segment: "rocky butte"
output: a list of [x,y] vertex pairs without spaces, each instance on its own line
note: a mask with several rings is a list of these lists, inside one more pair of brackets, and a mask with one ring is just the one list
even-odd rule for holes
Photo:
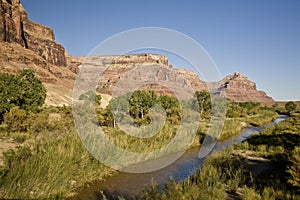
[[[195,90],[203,90],[207,89],[207,84],[199,79],[199,77],[191,70],[173,68],[168,62],[168,58],[162,55],[148,54],[142,54],[118,56],[74,57],[68,55],[64,47],[56,42],[53,30],[43,25],[30,21],[26,12],[19,0],[0,0],[0,72],[13,73],[24,68],[33,68],[46,87],[47,91],[46,105],[56,105],[71,104],[72,100],[72,93],[74,81],[79,69],[85,67],[84,63],[88,62],[97,69],[97,67],[105,69],[98,84],[97,91],[104,96],[109,97],[112,93],[114,87],[125,77],[138,81],[142,74],[144,78],[148,73],[150,78],[158,83],[164,83],[168,82],[171,86],[183,91],[188,84]],[[240,74],[235,73],[214,84],[217,88],[217,92],[226,92],[226,96],[230,99],[237,101],[273,102],[273,99],[261,91],[257,91],[256,84]],[[139,89],[150,89],[154,90],[159,94],[175,95],[174,93],[162,85],[151,83]],[[155,71],[145,68],[141,71],[131,71],[137,66],[159,66]]]

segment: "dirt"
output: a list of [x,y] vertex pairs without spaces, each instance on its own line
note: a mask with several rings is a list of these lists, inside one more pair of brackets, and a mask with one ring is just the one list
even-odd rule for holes
[[[245,158],[244,163],[244,167],[251,172],[253,176],[257,176],[265,173],[268,172],[272,171],[273,167],[271,161],[267,159],[257,156],[255,156],[255,152],[253,151],[248,151],[250,150],[245,151],[239,150],[237,150],[233,152],[235,153],[233,154],[241,156],[244,158]],[[244,188],[240,188],[240,186],[235,193],[228,193],[227,196],[226,200],[240,200],[244,194],[245,192]]]
[[272,167],[271,161],[265,158],[255,156],[255,152],[247,150],[248,151],[235,151],[235,154],[239,155],[245,158],[244,165],[246,169],[250,170],[253,175],[257,175],[267,170],[270,170]]
[[12,138],[0,138],[0,167],[4,166],[3,157],[3,153],[11,149],[17,148],[16,147],[17,145]]

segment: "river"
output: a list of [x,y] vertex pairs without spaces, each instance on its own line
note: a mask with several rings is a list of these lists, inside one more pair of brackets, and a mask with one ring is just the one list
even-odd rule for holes
[[[185,179],[190,176],[194,173],[201,167],[203,163],[205,158],[199,160],[199,147],[187,150],[180,158],[168,166],[162,169],[155,171],[147,173],[131,173],[121,172],[118,174],[109,178],[103,182],[97,182],[91,185],[79,193],[74,199],[99,199],[101,196],[100,190],[106,195],[108,199],[118,199],[118,196],[122,196],[128,199],[133,199],[141,193],[145,187],[150,185],[153,180],[156,185],[163,185],[171,180],[180,181]],[[230,146],[234,143],[241,142],[243,141],[252,134],[256,133],[263,130],[288,118],[288,116],[284,115],[280,115],[280,117],[273,122],[263,126],[259,127],[253,127],[244,129],[241,133],[230,138],[226,140],[220,141],[214,146],[214,151],[219,151],[222,149]]]

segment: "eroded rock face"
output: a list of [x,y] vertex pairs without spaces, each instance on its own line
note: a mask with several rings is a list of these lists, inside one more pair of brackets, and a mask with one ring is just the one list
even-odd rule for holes
[[[164,56],[152,54],[142,54],[119,56],[81,57],[75,58],[67,54],[63,46],[55,42],[53,30],[45,26],[33,22],[29,20],[26,12],[18,0],[0,0],[0,72],[15,73],[19,70],[25,68],[33,68],[38,76],[46,86],[47,90],[46,105],[60,105],[72,103],[72,96],[73,84],[77,74],[83,62],[88,63],[97,69],[105,69],[98,83],[97,91],[102,94],[111,95],[116,85],[125,77],[129,80],[142,82],[143,76],[154,81],[135,89],[150,89],[155,91],[161,95],[175,95],[177,89],[184,97],[187,91],[191,86],[195,91],[206,90],[212,86],[220,93],[225,92],[227,98],[238,101],[270,102],[274,100],[261,91],[257,91],[256,84],[240,74],[236,74],[226,77],[218,83],[211,83],[207,84],[198,77],[193,71],[184,69],[176,69],[168,64],[168,58]],[[134,70],[136,66],[140,66],[145,67],[141,70]],[[129,81],[124,87],[129,87],[132,83]],[[93,77],[85,77],[91,80]],[[161,86],[159,83],[166,84]]]
[[29,20],[26,12],[21,4],[19,0],[0,0],[0,40],[4,42],[15,42],[19,44],[25,48],[33,51],[50,63],[59,66],[66,66],[65,50],[63,46],[59,44],[54,41],[54,35],[53,30],[47,27],[33,22]]
[[[209,89],[217,94],[225,94],[226,97],[234,101],[243,102],[251,101],[256,102],[271,102],[275,101],[271,97],[267,96],[265,92],[257,90],[255,83],[251,81],[246,77],[238,73],[227,76],[221,81],[214,83],[206,83],[200,80],[198,76],[193,71],[184,69],[177,69],[168,64],[168,58],[163,56],[152,54],[137,54],[139,55],[116,56],[102,56],[86,58],[85,64],[82,66],[83,68],[87,65],[103,70],[103,73],[99,82],[97,91],[100,93],[112,95],[116,87],[123,87],[123,85],[119,83],[124,79],[130,80],[125,83],[124,90],[129,87],[134,88],[134,81],[137,84],[148,83],[134,89],[148,89],[153,90],[160,95],[167,95],[176,96],[173,91],[178,90],[182,94],[190,87],[195,91],[207,90]],[[139,70],[135,68],[143,68]],[[152,82],[146,79],[153,80]],[[85,59],[81,59],[82,62]]]
[[258,91],[256,87],[256,83],[252,82],[248,78],[243,76],[243,75],[238,73],[234,73],[233,75],[226,76],[220,83],[219,91],[225,91],[226,95],[226,97],[232,100],[240,102],[245,102],[249,101],[258,102],[272,102],[275,101],[264,92],[262,91]]
[[[207,88],[205,82],[201,81],[196,74],[189,70],[181,69],[174,69],[172,66],[168,65],[168,58],[162,55],[150,54],[134,54],[136,55],[114,56],[108,56],[88,57],[83,63],[82,68],[90,67],[95,69],[95,74],[97,73],[97,69],[103,70],[98,86],[97,92],[104,94],[112,94],[116,87],[123,87],[123,85],[118,85],[118,84],[126,82],[125,87],[130,87],[135,89],[133,90],[142,89],[149,89],[153,90],[160,95],[175,95],[176,91],[184,90],[180,93],[182,93],[189,88],[193,88],[195,90],[204,90]],[[88,76],[85,78],[88,79],[92,77]]]

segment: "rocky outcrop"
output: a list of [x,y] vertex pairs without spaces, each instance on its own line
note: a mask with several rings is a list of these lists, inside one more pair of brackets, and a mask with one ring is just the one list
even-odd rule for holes
[[198,75],[196,74],[191,70],[177,68],[176,70],[175,68],[175,72],[183,76],[189,83],[194,90],[199,91],[204,90],[208,90],[208,86],[207,83],[199,79]]
[[[161,95],[170,95],[175,96],[174,91],[176,90],[183,94],[186,89],[190,87],[195,91],[208,90],[209,87],[216,94],[224,94],[229,99],[240,102],[252,101],[255,102],[271,102],[275,101],[271,97],[267,96],[265,92],[257,90],[255,83],[251,81],[246,77],[238,73],[227,76],[221,81],[213,83],[206,83],[200,80],[198,76],[191,70],[173,68],[172,65],[168,65],[168,58],[163,56],[152,54],[140,54],[136,55],[116,56],[102,56],[86,58],[82,67],[87,67],[84,65],[94,66],[97,71],[97,67],[102,67],[103,73],[99,82],[97,91],[103,94],[107,94],[111,95],[114,91],[116,86],[122,88],[124,84],[124,90],[129,87],[133,88],[133,82],[140,84],[149,82],[149,84],[144,85],[137,89],[150,89]],[[128,79],[125,83],[123,79]],[[153,80],[153,82],[147,80]]]
[[225,92],[226,97],[234,101],[241,102],[245,102],[249,101],[256,102],[273,102],[275,101],[264,92],[262,91],[258,91],[256,87],[256,83],[252,82],[248,78],[243,76],[243,75],[238,73],[234,73],[233,75],[226,76],[221,82],[220,80],[219,92]]
[[26,12],[21,4],[19,0],[0,0],[0,41],[13,43],[14,42],[19,44],[26,49],[29,49],[35,52],[44,59],[51,64],[58,66],[66,66],[65,50],[63,46],[59,44],[54,41],[54,35],[53,30],[47,27],[33,22],[29,20]]
[[[134,54],[136,55],[114,56],[107,56],[87,57],[83,63],[82,68],[90,67],[94,67],[96,75],[98,69],[102,68],[103,72],[100,78],[97,91],[102,94],[112,94],[116,87],[122,87],[123,85],[117,85],[121,83],[128,87],[134,87],[134,83],[140,87],[134,89],[150,89],[161,95],[175,95],[174,91],[186,90],[187,91],[189,87],[198,90],[206,90],[206,83],[200,80],[196,74],[189,70],[181,69],[175,69],[170,65],[168,65],[168,58],[162,55],[150,54]],[[86,79],[92,78],[88,76]]]
[[[71,104],[73,84],[79,69],[86,64],[93,66],[97,69],[105,69],[98,83],[97,91],[102,94],[111,95],[115,88],[123,79],[128,81],[120,87],[129,88],[136,81],[143,84],[144,78],[149,79],[148,84],[142,85],[136,89],[150,89],[155,91],[159,94],[174,96],[176,92],[185,97],[189,88],[196,90],[207,90],[208,86],[216,88],[217,93],[226,93],[226,97],[233,100],[239,101],[271,102],[274,100],[261,91],[257,91],[256,84],[240,74],[236,74],[228,76],[218,83],[211,83],[207,84],[198,77],[193,71],[184,69],[177,69],[168,64],[168,58],[164,56],[153,54],[140,54],[120,56],[111,56],[81,57],[75,58],[67,54],[63,46],[55,42],[53,30],[45,26],[36,23],[29,20],[26,12],[18,0],[0,0],[0,72],[15,73],[19,70],[25,68],[33,68],[38,76],[46,86],[47,90],[46,105],[54,105]],[[136,66],[141,66],[141,70],[136,70]],[[93,77],[85,77],[89,80]]]

